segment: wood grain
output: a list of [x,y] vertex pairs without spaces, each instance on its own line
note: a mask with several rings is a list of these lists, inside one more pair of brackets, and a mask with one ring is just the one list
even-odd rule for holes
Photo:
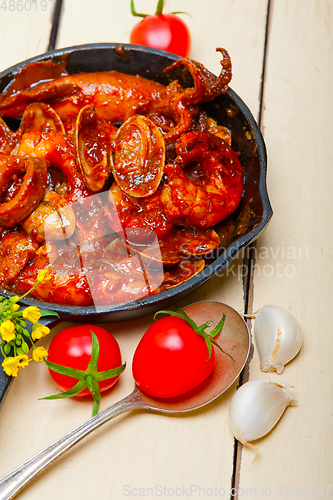
[[0,72],[11,66],[31,57],[41,54],[47,51],[52,23],[54,3],[53,0],[3,0],[0,5],[0,22],[1,32],[4,42],[0,48]]
[[[333,18],[333,6],[331,1],[316,2],[291,0],[273,1],[268,41],[267,68],[264,85],[263,129],[269,154],[268,185],[274,216],[267,230],[257,243],[257,254],[254,284],[255,311],[267,303],[284,307],[296,316],[304,334],[304,345],[299,355],[287,365],[282,375],[268,374],[272,381],[281,381],[295,385],[294,394],[299,403],[288,409],[275,429],[257,443],[260,453],[255,463],[251,465],[253,455],[250,450],[243,450],[240,486],[243,490],[253,487],[259,497],[266,488],[273,498],[281,498],[277,492],[281,485],[282,498],[288,494],[288,488],[295,486],[293,497],[303,485],[302,498],[316,497],[316,487],[323,484],[324,498],[333,498],[333,491],[324,485],[332,484],[332,402],[332,353],[330,309],[332,285],[332,211],[331,207],[332,189],[332,155],[330,146],[333,130],[330,117],[333,110],[331,87],[333,72],[333,35],[331,29]],[[267,377],[259,369],[259,363],[256,352],[250,367],[250,379]]]

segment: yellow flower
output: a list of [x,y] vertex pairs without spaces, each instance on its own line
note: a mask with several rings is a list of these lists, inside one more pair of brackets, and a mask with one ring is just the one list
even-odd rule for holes
[[48,354],[47,350],[44,347],[40,346],[33,350],[32,355],[33,358],[35,362],[42,361]]
[[33,323],[37,323],[41,316],[41,314],[38,308],[34,306],[30,306],[26,308],[25,308],[22,314],[23,317],[29,321]]
[[20,369],[23,368],[28,365],[30,360],[28,359],[28,355],[24,354],[13,357],[6,357],[3,362],[2,366],[7,375],[15,377],[17,377],[17,374]]
[[12,357],[8,357],[6,358],[5,358],[2,364],[2,366],[6,374],[10,376],[16,377],[19,369],[16,359],[17,358]]
[[16,357],[19,369],[23,368],[27,366],[31,360],[28,359],[28,355],[26,354],[22,354],[17,356]]
[[40,282],[42,282],[50,280],[52,276],[50,275],[52,274],[48,274],[49,272],[49,270],[48,269],[44,269],[38,273],[37,280]]
[[13,304],[11,307],[11,309],[15,312],[19,310],[20,306],[17,304]]
[[44,337],[50,333],[50,329],[44,325],[38,323],[33,325],[32,335],[32,339],[35,340],[39,339],[43,337]]
[[4,341],[9,342],[15,338],[15,327],[14,323],[10,320],[6,320],[0,324],[0,333]]

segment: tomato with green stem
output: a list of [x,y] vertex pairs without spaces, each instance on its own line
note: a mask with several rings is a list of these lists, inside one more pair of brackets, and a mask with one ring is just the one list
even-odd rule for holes
[[142,14],[135,12],[134,0],[131,0],[131,11],[134,16],[143,18],[139,23],[135,25],[130,34],[130,42],[134,44],[142,45],[168,51],[183,57],[187,57],[190,51],[191,39],[189,30],[185,22],[176,15],[185,12],[176,12],[163,14],[164,0],[159,0],[156,9],[155,15]]
[[125,366],[122,362],[120,349],[116,340],[110,332],[96,325],[79,325],[72,327],[66,328],[55,335],[50,344],[48,351],[48,357],[45,361],[49,369],[50,375],[58,387],[65,392],[44,398],[45,399],[61,399],[74,396],[79,397],[91,394],[94,400],[93,415],[98,414],[101,398],[101,392],[108,390],[116,383]]
[[160,319],[150,326],[141,339],[134,354],[132,366],[133,376],[139,388],[151,396],[159,398],[169,398],[178,396],[192,390],[205,380],[213,370],[215,365],[215,355],[212,343],[224,352],[214,338],[221,332],[226,318],[225,314],[214,329],[209,332],[205,330],[211,326],[209,321],[198,327],[181,308],[177,312],[171,311],[160,311],[160,313],[166,313],[170,315]]

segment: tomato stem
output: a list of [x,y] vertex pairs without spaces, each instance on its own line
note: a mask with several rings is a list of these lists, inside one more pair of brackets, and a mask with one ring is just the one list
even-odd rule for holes
[[159,15],[163,13],[164,4],[164,0],[159,0],[157,6],[156,10],[155,15]]
[[98,413],[100,405],[101,399],[101,395],[98,383],[91,375],[88,375],[86,379],[87,385],[93,398],[94,402],[92,416],[94,416]]
[[178,312],[165,310],[159,311],[155,314],[154,319],[156,319],[156,315],[162,313],[167,314],[178,317],[186,321],[190,325],[197,335],[201,336],[204,339],[207,346],[209,355],[207,359],[210,359],[212,352],[212,347],[211,343],[217,346],[222,352],[230,357],[235,364],[235,361],[233,357],[222,349],[222,347],[213,339],[222,331],[226,318],[225,313],[219,322],[212,331],[208,332],[204,331],[208,328],[211,327],[212,323],[210,320],[203,324],[199,326],[189,317],[183,309],[176,305]]
[[44,360],[49,369],[63,375],[77,379],[78,383],[68,391],[43,398],[47,400],[60,399],[75,396],[83,390],[88,388],[93,398],[94,402],[92,416],[97,414],[100,406],[101,396],[99,385],[99,382],[105,380],[118,376],[123,372],[126,366],[126,363],[113,369],[99,372],[97,368],[100,350],[97,336],[90,330],[92,338],[92,354],[88,366],[86,370],[81,370],[57,364]]
[[[131,0],[131,12],[134,17],[139,17],[143,18],[148,17],[151,15],[149,14],[137,13],[135,9],[134,2],[134,0]],[[164,4],[164,0],[158,0],[157,6],[156,8],[155,15],[161,15],[163,14]],[[174,15],[181,14],[185,14],[190,15],[186,12],[182,11],[175,11],[171,13]]]
[[136,17],[140,17],[144,18],[150,16],[147,14],[138,13],[135,11],[134,0],[131,0],[131,11],[132,15]]

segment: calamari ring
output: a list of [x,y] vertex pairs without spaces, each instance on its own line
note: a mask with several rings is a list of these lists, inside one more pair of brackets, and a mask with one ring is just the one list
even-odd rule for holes
[[7,189],[14,175],[24,176],[23,181],[18,191],[15,195],[9,202],[0,204],[0,225],[6,227],[12,227],[30,215],[31,212],[37,207],[41,200],[45,190],[47,179],[47,172],[48,162],[40,158],[16,158],[5,155],[0,157],[0,197]]

